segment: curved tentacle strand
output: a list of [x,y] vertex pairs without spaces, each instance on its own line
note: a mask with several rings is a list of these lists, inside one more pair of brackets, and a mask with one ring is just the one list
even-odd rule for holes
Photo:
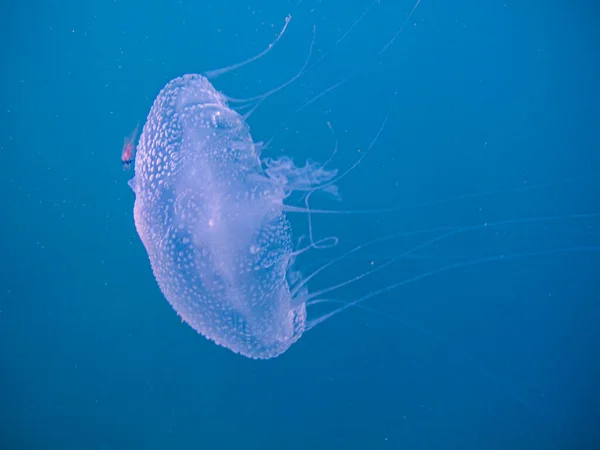
[[277,42],[281,39],[285,32],[288,26],[291,19],[291,15],[288,15],[285,19],[285,23],[282,29],[278,35],[268,46],[268,47],[256,55],[249,58],[243,61],[218,69],[207,71],[203,74],[208,78],[213,79],[225,73],[238,69],[247,65],[259,59],[264,56],[271,51]]

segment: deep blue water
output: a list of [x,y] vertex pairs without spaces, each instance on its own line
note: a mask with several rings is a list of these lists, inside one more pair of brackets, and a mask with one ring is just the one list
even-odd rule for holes
[[[0,449],[158,449],[599,449],[600,309],[600,217],[565,217],[583,213],[600,214],[600,156],[597,139],[600,124],[599,9],[592,1],[422,1],[391,47],[378,56],[415,5],[409,1],[380,1],[337,46],[337,42],[373,1],[290,0],[153,1],[27,1],[0,5],[1,60],[0,107],[0,227]],[[490,225],[424,246],[391,267],[325,296],[347,302],[388,285],[460,262],[505,255],[505,259],[440,272],[369,299],[363,304],[382,313],[352,308],[314,328],[277,360],[251,361],[208,342],[180,320],[161,295],[132,222],[133,195],[119,161],[122,139],[145,117],[157,92],[173,77],[230,65],[258,53],[273,39],[291,12],[289,29],[271,53],[251,65],[213,80],[216,88],[233,97],[250,97],[271,89],[293,76],[306,60],[315,23],[316,41],[308,72],[264,103],[248,120],[256,141],[273,139],[265,154],[326,160],[335,146],[328,120],[340,145],[332,164],[344,170],[367,148],[390,110],[387,125],[365,160],[340,183],[341,203],[315,194],[310,205],[318,209],[397,209],[366,215],[314,215],[315,237],[339,236],[340,248],[303,255],[297,265],[307,274],[351,246],[385,235],[431,229],[368,247],[310,282],[311,292],[342,281],[443,234],[435,227]],[[290,215],[297,238],[307,231],[306,215]],[[347,81],[301,111],[295,109],[346,77]],[[553,216],[561,219],[527,222],[522,219]],[[322,304],[313,317],[336,306]]]

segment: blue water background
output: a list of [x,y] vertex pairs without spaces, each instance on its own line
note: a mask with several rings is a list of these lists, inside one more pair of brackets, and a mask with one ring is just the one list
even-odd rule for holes
[[[303,65],[316,24],[314,60],[329,54],[299,80],[264,103],[249,120],[255,141],[273,139],[265,154],[326,160],[336,144],[326,122],[330,121],[340,146],[332,164],[345,169],[365,151],[389,111],[388,123],[367,158],[340,183],[341,203],[316,195],[312,207],[335,209],[406,208],[374,215],[314,216],[316,238],[336,234],[345,248],[390,233],[536,217],[600,212],[598,177],[600,113],[598,7],[592,1],[423,1],[389,50],[376,55],[398,30],[414,3],[381,0],[339,45],[334,45],[373,2],[324,0],[116,1],[4,1],[0,14],[0,189],[1,194],[0,283],[0,449],[123,449],[600,449],[599,274],[599,252],[568,252],[471,266],[439,273],[383,294],[364,303],[392,317],[357,309],[345,311],[305,335],[282,356],[270,361],[251,361],[210,343],[182,323],[160,293],[132,219],[133,196],[119,162],[122,139],[144,118],[161,87],[175,76],[226,66],[258,53],[272,40],[290,12],[293,16],[286,34],[269,55],[245,68],[214,80],[216,88],[233,97],[251,97],[285,82]],[[419,255],[326,296],[349,301],[390,284],[464,259],[600,245],[599,218],[511,224],[467,233],[419,250]],[[339,282],[441,233],[435,232],[386,241],[337,266],[310,284],[311,292]],[[309,273],[341,249],[305,254],[298,267]],[[348,81],[298,113],[296,108],[347,76]],[[306,232],[306,215],[291,215],[296,237]],[[453,197],[498,190],[505,192],[444,201]]]

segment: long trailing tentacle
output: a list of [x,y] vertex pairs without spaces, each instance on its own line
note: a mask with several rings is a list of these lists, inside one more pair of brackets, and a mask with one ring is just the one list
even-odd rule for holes
[[291,19],[291,15],[288,15],[285,19],[285,23],[279,34],[277,36],[271,43],[269,43],[268,47],[259,53],[243,61],[218,69],[207,71],[203,73],[208,79],[213,79],[225,73],[238,69],[247,65],[255,61],[269,53],[277,43],[281,39],[285,32],[288,26]]
[[[419,244],[378,266],[372,269],[338,284],[307,295],[305,298],[300,298],[294,299],[298,303],[302,303],[345,286],[353,283],[367,276],[380,271],[408,255],[418,251],[456,235],[472,231],[509,225],[513,224],[538,223],[572,219],[570,220],[593,218],[600,217],[600,213],[584,213],[569,215],[536,217],[508,220],[492,223],[487,223],[465,227],[452,227],[438,230],[443,234]],[[399,233],[394,235],[386,236],[374,239],[366,243],[353,248],[322,266],[308,276],[294,288],[292,295],[294,295],[307,283],[318,274],[327,268],[362,249],[373,244],[390,240],[400,236],[404,236],[408,233]],[[473,261],[460,261],[455,264],[446,266],[452,268],[473,265]],[[485,257],[476,261],[486,261]],[[436,230],[425,230],[431,232]]]
[[574,246],[538,251],[516,253],[508,255],[498,255],[467,261],[459,262],[438,268],[418,275],[413,277],[396,282],[365,295],[356,300],[352,301],[337,309],[308,323],[306,332],[323,322],[338,314],[348,308],[359,304],[369,299],[407,284],[430,277],[437,274],[465,267],[487,263],[503,261],[508,261],[530,257],[550,255],[558,253],[575,252],[600,252],[600,246]]

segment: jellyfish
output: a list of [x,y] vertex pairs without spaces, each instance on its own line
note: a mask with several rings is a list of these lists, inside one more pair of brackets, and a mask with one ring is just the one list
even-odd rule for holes
[[[295,265],[296,257],[305,252],[338,245],[334,235],[320,240],[314,240],[311,216],[317,214],[372,214],[376,211],[310,209],[309,198],[317,191],[338,198],[337,184],[358,166],[376,144],[389,119],[389,111],[364,153],[342,173],[328,164],[309,160],[298,166],[290,156],[263,157],[251,134],[247,120],[261,103],[303,75],[310,59],[314,37],[305,63],[299,72],[286,83],[259,96],[242,100],[231,99],[217,90],[209,80],[263,57],[281,38],[290,22],[288,17],[282,30],[266,50],[240,63],[204,74],[189,74],[173,79],[158,94],[148,115],[136,152],[135,175],[129,183],[135,193],[134,217],[137,231],[148,254],[154,275],[163,294],[181,318],[203,336],[236,353],[255,359],[266,359],[280,356],[307,331],[350,307],[359,306],[367,300],[403,285],[438,273],[488,262],[568,251],[598,249],[565,247],[455,261],[432,270],[388,284],[347,302],[330,298],[329,294],[345,286],[351,285],[433,245],[455,236],[482,229],[496,228],[515,222],[549,222],[566,218],[548,216],[437,230],[436,235],[355,276],[316,291],[309,291],[309,282],[328,268],[370,246],[396,238],[398,234],[376,238],[344,252],[305,275]],[[308,218],[309,243],[302,248],[294,244],[292,227],[287,214],[302,213]],[[307,307],[328,302],[337,305],[335,309],[311,320],[307,320]],[[229,104],[238,101],[250,106],[251,110],[243,115]],[[287,202],[294,193],[302,193],[304,204],[300,206]],[[569,218],[593,218],[596,214],[579,214]]]
[[[265,50],[237,64],[200,74],[183,75],[168,82],[154,100],[139,140],[135,157],[135,174],[129,183],[135,194],[134,218],[137,231],[148,255],[153,273],[164,296],[182,319],[201,335],[219,345],[248,358],[269,359],[282,355],[305,333],[349,308],[360,308],[382,313],[364,304],[369,300],[410,283],[469,266],[565,252],[597,252],[598,246],[565,246],[475,257],[455,257],[431,269],[387,283],[349,300],[341,300],[334,295],[338,291],[384,271],[399,262],[424,257],[420,252],[457,237],[516,224],[549,223],[568,220],[591,220],[600,216],[596,213],[539,216],[388,234],[358,244],[330,258],[308,272],[300,269],[297,258],[309,253],[338,247],[337,235],[316,239],[313,224],[314,216],[369,216],[401,210],[398,206],[374,210],[312,208],[309,200],[319,193],[333,199],[340,199],[339,186],[372,152],[390,120],[392,105],[362,153],[346,169],[331,168],[332,158],[319,162],[305,156],[300,164],[289,155],[263,156],[264,146],[253,139],[248,121],[263,102],[303,76],[310,66],[315,33],[302,68],[286,82],[260,95],[243,99],[230,98],[215,88],[212,80],[223,74],[240,68],[265,56],[281,39],[291,21],[288,16],[281,31]],[[411,234],[428,236],[405,250],[391,255],[357,274],[318,289],[309,289],[311,282],[335,265],[358,256],[363,250],[388,243]],[[308,235],[297,239],[289,216],[299,214],[307,220]],[[296,111],[305,108],[347,81],[347,77],[305,102]],[[308,308],[332,304],[334,309],[314,317],[309,316]],[[405,23],[379,53],[387,51],[404,27]],[[537,185],[516,188],[517,192],[544,187]],[[444,200],[450,202],[469,197],[462,196]],[[409,19],[419,4],[418,0],[410,13]],[[332,156],[338,151],[337,139]]]

